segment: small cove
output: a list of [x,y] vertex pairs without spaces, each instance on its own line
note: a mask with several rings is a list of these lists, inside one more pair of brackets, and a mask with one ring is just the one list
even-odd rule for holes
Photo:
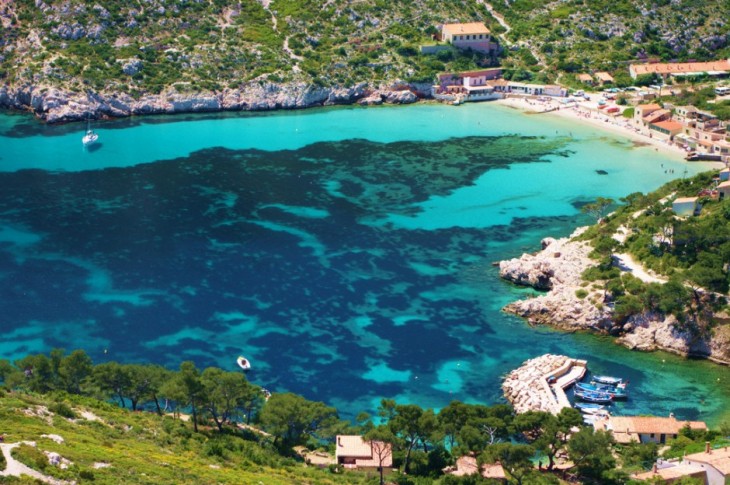
[[235,357],[243,352],[254,363],[251,380],[275,391],[289,390],[337,406],[345,416],[374,410],[382,397],[439,408],[453,399],[485,403],[501,402],[500,377],[527,359],[550,351],[588,360],[591,371],[627,376],[634,392],[621,412],[650,413],[716,422],[727,417],[730,383],[726,367],[662,354],[640,354],[618,347],[608,338],[528,327],[523,321],[499,311],[508,302],[531,293],[501,281],[491,262],[536,250],[543,236],[562,237],[587,221],[577,208],[598,196],[618,198],[637,191],[648,192],[672,178],[665,170],[701,172],[702,164],[686,164],[602,132],[546,116],[528,116],[505,107],[484,104],[455,107],[425,104],[405,107],[343,108],[264,114],[231,114],[131,119],[98,124],[99,148],[91,152],[81,149],[82,125],[46,126],[20,115],[0,115],[0,287],[4,291],[1,354],[8,359],[57,347],[86,349],[96,361],[153,362],[175,367],[183,360],[235,370]]

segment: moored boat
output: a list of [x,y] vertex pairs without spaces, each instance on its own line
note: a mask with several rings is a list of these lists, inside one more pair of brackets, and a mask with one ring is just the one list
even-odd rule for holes
[[617,386],[623,383],[623,379],[618,377],[608,376],[598,375],[600,376],[592,376],[592,380],[598,383],[605,384],[613,386]]
[[584,401],[595,403],[599,403],[603,404],[612,402],[613,398],[611,394],[607,393],[591,391],[581,391],[577,389],[574,391],[574,395],[578,398]]
[[85,134],[82,138],[82,143],[84,146],[88,146],[94,143],[98,140],[98,134],[94,132],[94,130],[90,128],[90,123],[87,123],[87,129]]
[[237,357],[237,363],[242,370],[247,371],[251,369],[251,365],[249,360],[242,356]]
[[576,389],[581,391],[592,392],[608,393],[615,399],[627,399],[628,396],[627,392],[624,385],[616,386],[611,386],[606,384],[594,383],[589,384],[581,383],[576,383]]
[[574,407],[584,413],[592,414],[596,414],[601,411],[605,411],[605,406],[600,404],[584,402],[574,402]]

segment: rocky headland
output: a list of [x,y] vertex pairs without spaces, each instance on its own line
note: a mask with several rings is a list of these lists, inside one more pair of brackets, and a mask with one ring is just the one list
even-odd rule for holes
[[547,238],[542,241],[542,250],[534,254],[524,254],[519,258],[500,262],[500,276],[508,281],[546,291],[542,296],[509,303],[503,310],[525,318],[531,324],[548,324],[568,331],[587,330],[617,336],[617,342],[631,349],[646,351],[662,350],[685,356],[696,356],[727,364],[730,345],[730,336],[723,326],[710,337],[699,337],[677,329],[675,316],[647,312],[631,316],[626,322],[618,323],[613,320],[613,303],[606,298],[605,291],[601,283],[586,284],[581,276],[586,269],[597,264],[589,255],[592,249],[588,243],[575,240],[586,228],[580,228],[568,238],[555,239]]
[[429,86],[402,83],[373,87],[365,83],[350,87],[321,87],[311,84],[301,83],[281,84],[266,82],[250,82],[237,89],[225,89],[220,92],[207,92],[193,93],[179,92],[172,88],[159,94],[147,94],[137,97],[122,93],[71,92],[52,87],[34,86],[27,85],[18,87],[0,86],[0,108],[13,109],[34,113],[41,120],[52,123],[104,118],[125,117],[134,115],[229,111],[261,111],[279,109],[297,109],[319,106],[357,104],[370,105],[389,104],[409,104],[429,95]]

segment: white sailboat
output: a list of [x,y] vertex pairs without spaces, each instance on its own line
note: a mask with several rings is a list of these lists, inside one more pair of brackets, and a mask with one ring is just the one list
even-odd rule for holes
[[87,129],[85,134],[82,138],[82,142],[84,146],[88,146],[96,142],[98,138],[98,134],[93,131],[90,126],[90,121],[87,121]]

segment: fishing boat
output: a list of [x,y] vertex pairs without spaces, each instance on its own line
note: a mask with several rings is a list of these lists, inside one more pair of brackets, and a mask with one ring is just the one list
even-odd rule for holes
[[587,392],[596,392],[607,393],[611,395],[614,399],[627,399],[628,396],[625,387],[626,386],[616,387],[605,384],[595,383],[588,384],[582,383],[576,383],[576,389]]
[[623,383],[623,379],[618,377],[608,376],[592,376],[592,380],[598,383],[605,384],[613,386],[617,386]]
[[596,414],[601,411],[605,411],[605,406],[600,404],[591,403],[585,402],[575,402],[574,407],[584,413],[591,414]]
[[242,370],[247,371],[251,369],[251,365],[249,360],[242,356],[237,357],[237,363]]
[[610,403],[614,400],[613,399],[612,395],[608,393],[591,391],[581,391],[577,389],[574,391],[574,395],[578,398],[584,401],[595,403],[599,403],[603,404]]
[[88,146],[94,143],[98,140],[98,134],[94,132],[94,131],[90,126],[90,122],[87,121],[87,129],[85,134],[82,138],[82,142],[84,146]]

